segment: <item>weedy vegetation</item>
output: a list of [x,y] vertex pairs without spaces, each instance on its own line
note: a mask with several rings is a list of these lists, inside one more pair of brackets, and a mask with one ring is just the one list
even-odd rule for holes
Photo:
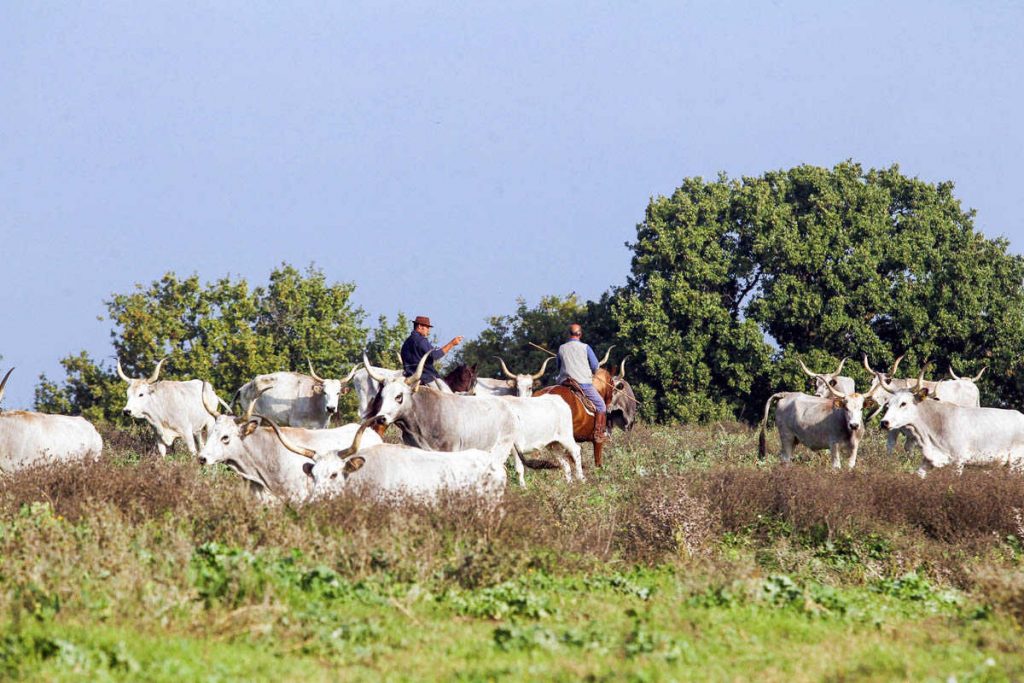
[[603,470],[587,467],[588,482],[567,487],[558,472],[530,472],[526,490],[510,486],[503,506],[491,511],[454,492],[432,507],[412,501],[384,504],[346,496],[304,507],[258,505],[235,475],[224,468],[202,468],[184,452],[163,460],[152,457],[144,431],[108,431],[106,456],[98,463],[27,470],[0,480],[0,678],[76,680],[626,680],[1018,680],[1024,677],[1024,479],[998,470],[913,476],[914,455],[886,456],[882,435],[869,436],[855,472],[831,472],[826,454],[802,453],[791,467],[756,461],[756,434],[736,423],[707,426],[646,427],[614,437]]

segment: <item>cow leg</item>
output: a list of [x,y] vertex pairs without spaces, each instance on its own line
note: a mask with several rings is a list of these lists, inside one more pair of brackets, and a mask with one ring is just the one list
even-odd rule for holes
[[888,457],[892,457],[896,446],[897,439],[899,432],[895,430],[890,430],[887,432],[886,451]]
[[791,462],[793,451],[797,442],[796,438],[792,434],[779,430],[780,446],[780,453],[779,457],[781,462],[787,464]]
[[850,452],[849,458],[847,463],[848,469],[853,470],[856,465],[858,452],[859,444],[856,444],[851,447]]
[[512,450],[511,454],[514,466],[516,472],[520,487],[525,488],[525,467],[523,463],[523,454],[517,447]]
[[928,458],[922,457],[922,459],[918,469],[916,473],[921,479],[925,478],[928,472],[934,468],[931,462],[926,459]]
[[566,457],[562,457],[558,460],[567,483],[572,483],[572,470],[571,466]]
[[839,450],[839,443],[832,443],[830,446],[830,451],[832,458],[832,465],[833,469],[841,469],[841,460]]
[[582,467],[582,451],[578,444],[573,439],[566,448],[570,458],[572,458],[576,476],[578,481],[585,481],[585,479]]

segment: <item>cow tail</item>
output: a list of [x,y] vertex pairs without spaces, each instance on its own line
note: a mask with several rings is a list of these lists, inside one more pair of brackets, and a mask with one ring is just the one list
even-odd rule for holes
[[766,427],[771,404],[773,400],[783,397],[785,394],[780,392],[772,395],[766,402],[763,417],[760,426],[758,453],[759,459],[764,460],[767,456]]

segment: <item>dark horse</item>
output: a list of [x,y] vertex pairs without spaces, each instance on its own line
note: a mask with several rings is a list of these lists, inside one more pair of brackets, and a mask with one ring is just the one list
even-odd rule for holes
[[477,377],[477,363],[470,366],[463,364],[458,366],[442,378],[453,392],[469,392],[473,390]]
[[[602,467],[602,457],[603,443],[595,442],[593,437],[595,417],[587,412],[582,402],[568,387],[560,385],[546,387],[534,392],[534,396],[549,394],[558,395],[568,404],[572,412],[574,437],[577,442],[588,442],[593,443],[595,466]],[[611,406],[613,393],[613,378],[610,372],[602,367],[594,373],[593,385],[595,389],[605,402],[606,406]]]

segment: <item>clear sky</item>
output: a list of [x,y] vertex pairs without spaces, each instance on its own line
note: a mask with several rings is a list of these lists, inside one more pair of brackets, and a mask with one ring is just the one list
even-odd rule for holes
[[357,302],[371,315],[430,315],[440,338],[477,335],[489,315],[513,312],[517,295],[534,305],[543,294],[577,293],[589,299],[626,280],[635,228],[651,195],[670,194],[686,176],[752,175],[805,163],[827,166],[850,158],[872,168],[898,163],[904,172],[932,182],[952,180],[965,207],[977,209],[976,226],[988,236],[1006,236],[1015,252],[1024,251],[1020,198],[1024,181],[1024,4],[1016,2],[479,2],[46,2],[7,0],[0,9],[0,371],[16,365],[3,406],[29,408],[39,373],[62,380],[59,358],[85,349],[99,360],[113,360],[103,300],[172,271],[208,282],[227,274],[262,285],[275,265],[318,265],[332,281],[355,281]]

